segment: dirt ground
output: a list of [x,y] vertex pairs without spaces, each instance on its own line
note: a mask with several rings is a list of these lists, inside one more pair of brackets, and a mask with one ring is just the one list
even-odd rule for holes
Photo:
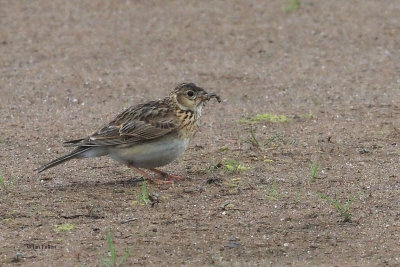
[[[119,262],[127,251],[126,265],[249,266],[396,266],[400,265],[400,74],[400,1],[379,0],[298,1],[275,0],[271,1],[87,1],[86,5],[78,1],[0,1],[0,209],[0,265],[39,266],[103,266],[112,258],[107,236],[112,236]],[[188,178],[169,187],[147,184],[148,202],[141,176],[107,158],[72,161],[37,175],[33,169],[69,151],[61,146],[64,140],[83,137],[95,131],[128,106],[164,97],[178,82],[191,81],[222,96],[223,103],[210,102],[203,112],[202,127],[183,157],[162,169]]]

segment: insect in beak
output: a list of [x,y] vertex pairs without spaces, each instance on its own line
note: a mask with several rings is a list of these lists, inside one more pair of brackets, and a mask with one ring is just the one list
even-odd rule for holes
[[215,98],[218,102],[221,102],[221,99],[217,94],[213,93],[206,93],[204,96],[204,100],[208,100],[207,101],[211,100],[211,98]]

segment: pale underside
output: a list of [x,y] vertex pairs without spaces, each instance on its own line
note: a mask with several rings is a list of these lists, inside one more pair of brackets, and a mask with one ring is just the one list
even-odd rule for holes
[[156,168],[168,164],[181,156],[186,149],[189,143],[189,139],[187,138],[181,139],[175,132],[157,139],[143,143],[138,143],[130,146],[126,145],[103,147],[95,147],[79,155],[80,158],[93,157],[108,155],[113,159],[121,163],[133,166],[137,168],[147,168],[145,169]]

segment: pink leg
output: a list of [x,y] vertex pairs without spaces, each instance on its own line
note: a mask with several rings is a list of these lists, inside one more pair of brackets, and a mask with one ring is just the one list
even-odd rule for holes
[[172,184],[173,182],[174,181],[166,180],[168,181],[161,180],[157,178],[152,177],[151,175],[144,171],[140,169],[135,167],[132,165],[128,164],[127,166],[131,169],[139,173],[149,180],[151,182],[158,185],[168,184]]
[[168,181],[174,182],[172,181],[178,180],[182,181],[185,180],[185,177],[180,176],[176,175],[172,175],[167,173],[166,172],[155,169],[148,169],[158,174],[162,177],[166,177]]

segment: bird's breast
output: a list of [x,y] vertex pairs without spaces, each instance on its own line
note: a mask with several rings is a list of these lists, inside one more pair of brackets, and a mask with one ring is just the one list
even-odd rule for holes
[[177,115],[179,123],[179,134],[181,138],[192,138],[195,134],[196,133],[199,126],[199,121],[200,113],[189,110],[181,110],[177,112]]

